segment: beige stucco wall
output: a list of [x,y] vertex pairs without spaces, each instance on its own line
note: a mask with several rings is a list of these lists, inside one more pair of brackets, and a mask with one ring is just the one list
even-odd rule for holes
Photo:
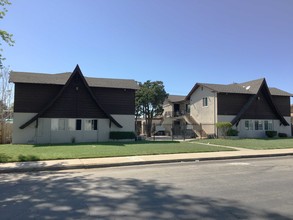
[[[36,114],[32,113],[14,113],[14,120],[12,140],[13,144],[18,144],[22,143],[27,144],[55,143],[72,143],[73,141],[78,142],[86,142],[109,141],[109,131],[134,131],[134,115],[112,115],[124,128],[118,128],[115,124],[111,123],[111,128],[110,125],[109,119],[98,119],[98,130],[90,131],[81,130],[79,131],[72,131],[68,130],[68,126],[66,123],[64,131],[51,131],[51,119],[47,118],[38,118],[38,128],[36,128],[36,122],[34,122],[30,125],[24,129],[18,129],[21,125],[30,119]],[[82,128],[83,126],[83,120],[82,122]]]
[[[217,108],[216,110],[217,104],[217,94],[211,91],[211,90],[204,87],[200,87],[191,95],[190,100],[190,114],[197,123],[202,125],[203,128],[207,134],[214,134],[216,130],[214,125],[217,121]],[[207,97],[208,99],[208,106],[203,106],[203,98],[204,98]]]
[[172,115],[173,109],[173,104],[172,106],[169,102],[168,104],[163,105],[164,112],[163,113],[164,117],[166,117],[166,113],[167,114],[171,113]]

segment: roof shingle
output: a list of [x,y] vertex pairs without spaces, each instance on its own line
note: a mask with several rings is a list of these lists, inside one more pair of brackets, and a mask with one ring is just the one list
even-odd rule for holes
[[178,95],[169,95],[167,99],[171,102],[179,102],[184,101],[186,96]]
[[[220,84],[197,83],[198,86],[203,86],[210,89],[220,93],[229,93],[248,94],[256,94],[265,79],[261,77],[261,79],[254,80],[242,83],[235,83],[226,85]],[[275,88],[269,88],[271,95],[282,96],[293,96],[293,94],[291,94],[285,91]]]
[[[72,73],[68,72],[55,74],[35,73],[25,72],[16,72],[12,71],[10,74],[10,81],[16,83],[25,83],[42,84],[46,84],[65,85],[65,84],[69,78]],[[139,89],[138,85],[135,80],[121,79],[101,78],[85,77],[86,80],[90,87],[98,87],[113,88],[134,89]]]

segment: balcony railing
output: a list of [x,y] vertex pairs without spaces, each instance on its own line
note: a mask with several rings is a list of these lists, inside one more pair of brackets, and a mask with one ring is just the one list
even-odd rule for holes
[[168,111],[164,112],[164,116],[165,118],[176,117],[184,116],[185,115],[190,113],[184,110],[180,110],[182,111],[175,111],[177,112],[172,111]]

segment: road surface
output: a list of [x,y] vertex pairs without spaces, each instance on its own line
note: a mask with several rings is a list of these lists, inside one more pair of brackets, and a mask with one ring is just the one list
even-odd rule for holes
[[207,162],[196,162],[124,167],[91,169],[83,170],[67,170],[67,171],[0,174],[0,219],[107,219],[207,219],[293,219],[293,157],[234,160]]

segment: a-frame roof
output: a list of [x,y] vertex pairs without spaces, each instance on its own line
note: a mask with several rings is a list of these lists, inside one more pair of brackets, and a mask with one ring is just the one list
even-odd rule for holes
[[[262,79],[258,79],[242,83],[235,83],[224,85],[226,84],[218,84],[200,83],[196,83],[189,93],[186,97],[187,101],[196,89],[197,90],[200,87],[204,87],[209,89],[212,91],[219,93],[224,93],[245,94],[256,94],[259,90],[260,86],[261,86],[264,79],[265,78],[260,78]],[[274,96],[293,96],[293,94],[287,92],[276,88],[269,88],[270,94]]]
[[258,89],[253,92],[256,93],[252,95],[236,116],[231,122],[232,125],[238,125],[239,122],[242,118],[246,112],[252,104],[257,98],[261,92],[262,92],[265,98],[275,115],[280,121],[284,126],[289,126],[289,124],[286,120],[281,114],[277,107],[273,101],[272,96],[268,87],[265,79],[261,80],[263,81],[257,83],[257,86],[253,87],[256,89],[256,88]]
[[278,108],[273,101],[272,96],[282,96],[289,97],[293,95],[285,91],[275,88],[269,88],[264,77],[260,79],[254,80],[242,83],[234,83],[226,85],[221,84],[217,84],[197,83],[195,85],[186,97],[186,100],[189,100],[191,96],[198,88],[203,87],[207,88],[212,91],[218,93],[223,93],[244,94],[251,95],[246,103],[231,122],[234,126],[235,123],[237,125],[247,111],[262,91],[267,102],[275,115],[280,121],[283,125],[288,126],[289,124],[285,119],[280,112]]
[[35,121],[39,118],[43,116],[54,104],[58,99],[64,92],[68,86],[72,83],[73,80],[76,75],[79,75],[81,80],[90,96],[93,100],[97,106],[97,108],[100,108],[110,121],[114,123],[117,127],[122,128],[122,125],[121,125],[106,111],[105,110],[97,100],[95,96],[90,88],[81,71],[78,65],[77,65],[65,84],[57,95],[53,98],[51,102],[50,102],[39,112],[33,117],[25,123],[19,127],[21,128],[19,129],[23,129]]

